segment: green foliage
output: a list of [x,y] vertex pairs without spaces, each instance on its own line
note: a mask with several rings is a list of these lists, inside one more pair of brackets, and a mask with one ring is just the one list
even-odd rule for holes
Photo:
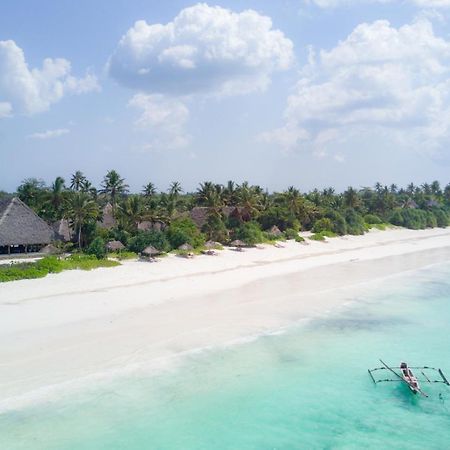
[[383,222],[381,218],[376,215],[372,214],[368,214],[364,216],[364,219],[365,223],[372,225],[377,224],[382,224]]
[[91,243],[88,248],[87,247],[86,253],[90,255],[94,255],[97,259],[104,259],[106,255],[106,245],[104,240],[100,237],[96,237]]
[[427,226],[427,212],[418,209],[406,208],[397,208],[389,218],[389,222],[395,225],[404,227],[412,229],[425,229]]
[[437,227],[437,220],[435,216],[431,211],[427,211],[426,214],[426,226],[429,228],[433,228]]
[[167,229],[166,234],[168,240],[172,248],[175,249],[184,244],[187,243],[194,247],[201,247],[205,242],[205,238],[203,234],[199,231],[195,224],[191,219],[187,218],[179,219],[173,221]]
[[325,237],[324,235],[320,233],[317,233],[312,235],[308,238],[311,240],[318,241],[325,241]]
[[313,226],[312,231],[315,233],[320,233],[324,231],[330,231],[334,229],[333,223],[332,222],[330,218],[326,217],[316,221]]
[[166,252],[170,250],[170,245],[164,233],[160,231],[154,230],[147,231],[139,231],[136,236],[133,237],[128,240],[127,249],[132,252],[137,253],[141,253],[147,246],[151,245],[162,252]]
[[325,230],[323,230],[323,231],[318,234],[320,234],[325,237],[330,238],[337,237],[337,234],[331,231]]
[[436,226],[441,227],[445,227],[449,226],[450,222],[450,220],[449,216],[444,210],[439,208],[435,208],[434,210],[433,208],[433,213],[436,218]]
[[264,242],[265,239],[262,231],[258,223],[254,222],[246,222],[241,225],[236,231],[236,238],[241,240],[245,242],[245,243],[249,245],[253,245]]
[[206,224],[202,227],[202,232],[206,234],[207,238],[214,241],[222,242],[226,242],[229,237],[229,233],[221,216],[217,215],[210,215],[207,220]]
[[331,220],[332,224],[331,232],[332,231],[339,235],[343,235],[347,234],[347,225],[346,221],[344,217],[339,211],[331,209],[328,209],[326,212],[325,217]]
[[94,256],[81,254],[75,255],[65,259],[61,259],[54,256],[48,256],[34,263],[16,263],[0,266],[0,282],[5,282],[23,279],[31,279],[44,277],[50,273],[58,273],[64,270],[71,270],[75,269],[88,270],[94,269],[100,267],[113,267],[121,264],[117,262],[109,260],[99,260]]
[[299,232],[292,228],[289,228],[285,230],[284,234],[287,240],[288,239],[296,239],[297,237],[301,237],[298,234],[298,233]]
[[108,254],[108,257],[111,258],[118,259],[119,261],[124,260],[136,259],[138,256],[135,252],[123,251],[120,251],[116,252],[112,252]]
[[300,243],[305,242],[305,238],[304,238],[301,236],[297,235],[295,238],[295,241]]
[[366,230],[365,223],[361,215],[357,213],[354,209],[348,208],[345,213],[345,219],[347,226],[347,233],[353,235],[363,235]]

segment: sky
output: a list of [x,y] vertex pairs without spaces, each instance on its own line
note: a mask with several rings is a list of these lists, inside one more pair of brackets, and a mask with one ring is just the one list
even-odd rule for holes
[[450,0],[224,0],[218,3],[196,3],[184,1],[104,0],[1,0],[0,13],[0,190],[13,191],[26,177],[38,177],[50,184],[58,175],[68,180],[79,169],[97,186],[110,168],[119,171],[135,193],[151,180],[160,190],[166,190],[171,181],[180,181],[186,191],[194,191],[200,182],[248,181],[274,191],[293,185],[304,191],[331,186],[341,190],[349,186],[362,187],[380,183],[401,185],[437,180],[446,185],[450,180]]

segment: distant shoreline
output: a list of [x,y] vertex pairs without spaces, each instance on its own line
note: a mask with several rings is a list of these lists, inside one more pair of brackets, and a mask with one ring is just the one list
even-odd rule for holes
[[434,263],[450,261],[450,228],[415,231],[403,229],[370,232],[362,236],[345,236],[330,239],[327,243],[311,241],[308,246],[291,241],[283,243],[283,248],[268,246],[237,252],[227,250],[219,251],[219,256],[197,256],[191,260],[169,257],[156,263],[125,261],[122,266],[86,272],[75,270],[51,275],[41,279],[16,281],[0,285],[0,358],[3,367],[0,373],[0,407],[8,398],[13,399],[51,385],[56,385],[98,374],[168,363],[178,356],[199,348],[219,346],[289,326],[342,305],[352,290],[364,291],[364,284]]

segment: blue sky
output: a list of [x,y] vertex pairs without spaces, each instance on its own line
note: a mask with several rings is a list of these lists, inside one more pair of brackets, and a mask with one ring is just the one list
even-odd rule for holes
[[81,170],[97,185],[108,169],[117,168],[135,192],[150,180],[164,191],[172,180],[179,180],[187,190],[195,189],[199,181],[247,180],[275,190],[295,185],[303,190],[332,185],[341,190],[349,185],[364,186],[377,182],[402,184],[435,180],[447,183],[450,163],[450,0],[349,0],[223,1],[219,3],[164,2],[136,0],[57,1],[3,0],[0,6],[0,162],[1,168],[0,189],[13,191],[23,179],[34,175],[50,183],[58,174],[68,179],[75,170]]

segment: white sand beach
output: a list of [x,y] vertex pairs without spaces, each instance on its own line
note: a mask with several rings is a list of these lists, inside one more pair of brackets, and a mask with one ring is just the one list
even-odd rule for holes
[[71,384],[123,372],[146,370],[169,365],[182,355],[194,350],[230,344],[261,334],[275,331],[340,306],[353,297],[351,293],[363,290],[366,283],[432,264],[450,260],[450,228],[418,231],[399,229],[371,232],[363,236],[348,236],[330,239],[327,243],[310,241],[305,245],[290,241],[282,244],[282,248],[267,246],[236,252],[226,248],[216,256],[198,256],[190,260],[172,256],[162,259],[156,263],[130,261],[117,268],[99,269],[90,272],[68,271],[41,279],[18,281],[0,284],[0,408],[7,408],[22,399],[48,395],[49,387],[59,386],[63,389]]

